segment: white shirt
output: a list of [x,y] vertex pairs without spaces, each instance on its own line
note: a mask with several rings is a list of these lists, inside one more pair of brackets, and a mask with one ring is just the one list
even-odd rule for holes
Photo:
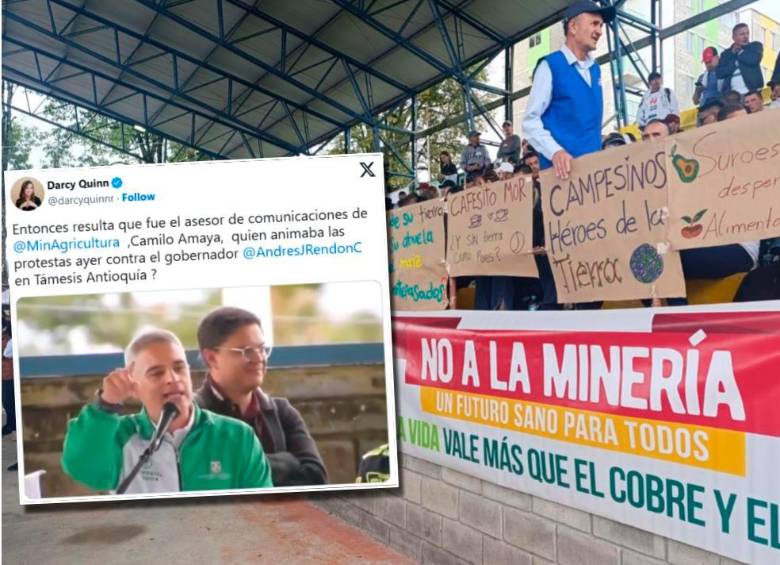
[[[745,83],[742,74],[741,70],[738,59],[735,63],[736,67],[731,79],[730,86],[731,84],[731,89],[736,91],[743,95],[747,94],[749,91],[749,89]],[[742,50],[739,51],[741,54]]]
[[[543,127],[542,116],[552,102],[553,81],[550,67],[546,60],[542,60],[536,69],[522,126],[524,136],[537,152],[550,160],[555,153],[563,149],[552,136],[551,132]],[[564,44],[560,50],[566,59],[569,65],[573,65],[586,83],[591,86],[590,68],[596,61],[589,54],[584,61],[579,61],[569,47]]]
[[753,261],[753,268],[757,267],[758,258],[760,250],[760,241],[750,241],[739,243],[750,256]]
[[773,101],[769,104],[768,108],[773,109],[780,108],[780,98],[777,98],[779,99]]
[[637,112],[637,121],[640,127],[644,127],[648,122],[654,119],[664,120],[670,114],[680,114],[678,101],[673,91],[669,88],[667,97],[667,88],[661,87],[658,91],[654,92],[648,90],[643,97]]
[[171,432],[168,432],[169,438],[177,450],[180,448],[181,444],[190,431],[193,426],[194,422],[194,416],[195,410],[192,406],[190,417],[187,424],[182,428],[175,430]]

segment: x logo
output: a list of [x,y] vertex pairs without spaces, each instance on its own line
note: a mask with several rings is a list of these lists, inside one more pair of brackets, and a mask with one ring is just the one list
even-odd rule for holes
[[367,175],[366,174],[370,177],[375,177],[375,173],[371,170],[372,165],[373,167],[374,162],[367,163],[363,162],[359,162],[363,170],[362,175],[361,173],[360,178],[362,178]]

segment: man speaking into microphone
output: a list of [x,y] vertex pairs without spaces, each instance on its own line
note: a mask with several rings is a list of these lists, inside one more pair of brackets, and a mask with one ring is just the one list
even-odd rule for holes
[[[167,493],[172,492],[273,487],[268,461],[252,429],[243,422],[199,408],[192,400],[192,382],[184,349],[178,338],[169,331],[156,329],[143,332],[134,338],[125,351],[125,368],[116,369],[105,377],[94,401],[83,408],[77,417],[69,422],[64,442],[62,465],[65,472],[75,480],[97,490],[115,491],[121,483],[125,493]],[[142,404],[141,412],[131,415],[120,415],[123,402],[136,397]],[[147,459],[132,477],[142,458]]]

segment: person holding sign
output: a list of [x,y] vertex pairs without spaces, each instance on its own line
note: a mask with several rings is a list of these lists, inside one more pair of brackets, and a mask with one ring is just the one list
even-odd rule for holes
[[[559,178],[568,178],[574,158],[602,150],[603,97],[600,69],[590,53],[596,49],[603,32],[603,24],[614,20],[615,7],[602,7],[591,1],[579,1],[568,7],[564,13],[565,44],[560,49],[541,60],[535,71],[528,104],[523,122],[524,135],[539,154],[540,168],[544,170],[552,167]],[[554,308],[557,303],[557,295],[549,260],[546,256],[537,256],[540,280],[544,292],[543,307]]]
[[541,169],[554,167],[558,178],[567,178],[570,171],[573,158],[601,150],[601,133],[603,117],[603,98],[600,69],[589,52],[594,51],[603,32],[603,24],[612,21],[615,16],[615,7],[601,7],[590,1],[579,1],[568,7],[564,13],[565,43],[560,50],[545,57],[536,68],[523,125],[524,135],[540,155]]
[[[64,442],[62,461],[63,470],[75,480],[97,490],[150,493],[272,487],[270,466],[261,446],[250,427],[239,421],[201,409],[193,403],[192,382],[184,348],[178,338],[169,331],[156,329],[147,331],[135,337],[125,351],[125,368],[116,369],[104,378],[95,400],[83,408],[77,417],[69,421]],[[123,404],[133,397],[142,402],[142,410],[135,415],[119,415]],[[131,480],[139,461],[146,458],[146,462]]]

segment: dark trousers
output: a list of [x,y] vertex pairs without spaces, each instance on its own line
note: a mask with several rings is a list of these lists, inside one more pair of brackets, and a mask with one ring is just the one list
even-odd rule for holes
[[476,282],[475,303],[475,309],[480,310],[513,310],[517,309],[515,302],[515,285],[518,277],[502,276],[478,276],[474,278]]
[[[683,272],[686,279],[721,279],[738,273],[749,272],[753,267],[753,259],[741,245],[735,244],[721,246],[683,250],[680,253]],[[688,304],[687,298],[667,298],[667,304],[672,306]]]
[[14,395],[14,384],[12,379],[2,380],[2,406],[6,413],[6,423],[2,430],[3,435],[9,434],[16,430],[15,396]]

